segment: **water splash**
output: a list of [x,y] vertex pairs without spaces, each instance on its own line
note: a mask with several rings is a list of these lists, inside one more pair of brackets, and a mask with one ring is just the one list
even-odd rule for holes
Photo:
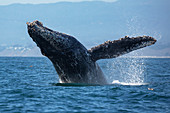
[[[140,50],[135,51],[123,56],[112,60],[112,63],[107,65],[109,71],[111,71],[109,79],[110,81],[108,82],[112,82],[114,84],[131,85],[142,85],[146,84],[145,81],[146,77],[145,70],[145,63],[144,59],[140,58],[134,58],[136,56],[143,56],[141,51],[144,49],[140,49]],[[131,37],[135,36],[146,35],[146,34],[149,35],[154,33],[148,33],[151,31],[147,31],[148,29],[144,28],[146,27],[142,25],[140,21],[141,20],[139,17],[135,16],[128,20],[127,21],[127,25],[126,23],[128,30],[127,28],[126,34]],[[133,56],[133,58],[129,58],[131,56]],[[154,34],[156,33],[155,31]]]
[[[130,58],[125,61],[127,66],[128,67],[126,72],[123,72],[128,76],[124,77],[125,78],[124,81],[128,83],[144,83],[145,75],[145,63],[144,59],[140,58]],[[143,53],[138,53],[138,51],[132,53],[129,55],[134,56],[141,56],[139,55]]]
[[160,34],[162,34],[158,29],[154,28],[148,28],[144,25],[146,24],[141,24],[144,23],[140,21],[142,20],[141,18],[137,16],[134,16],[132,17],[126,21],[127,31],[125,32],[127,36],[128,35],[129,37],[138,36],[142,36],[144,35],[151,36],[157,39],[157,41],[160,41],[162,39],[162,35]]
[[[113,58],[112,62],[108,62],[107,66],[107,70],[110,72],[111,72],[109,76],[109,80],[111,81],[108,81],[114,83],[118,84],[127,85],[129,84],[134,85],[138,85],[136,84],[140,85],[145,84],[146,75],[145,70],[145,63],[144,59],[140,58],[133,58],[125,57],[122,57],[114,59]],[[130,54],[139,54],[135,52],[133,53]]]
[[142,85],[148,85],[148,83],[132,83],[120,82],[119,80],[115,80],[111,83],[114,84],[127,85],[137,86]]

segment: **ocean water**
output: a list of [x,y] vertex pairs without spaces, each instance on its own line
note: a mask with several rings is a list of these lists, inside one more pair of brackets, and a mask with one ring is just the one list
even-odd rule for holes
[[170,113],[170,59],[166,58],[162,59],[156,58],[157,59],[151,58],[152,59],[147,58],[143,59],[139,58],[119,58],[106,60],[102,60],[98,61],[98,62],[104,73],[109,82],[109,85],[66,84],[59,84],[58,76],[53,66],[50,61],[46,58],[42,57],[0,57],[0,113],[10,113],[14,112],[20,113],[24,113],[28,112],[33,113],[41,113],[46,112],[50,113],[55,112],[118,112],[140,113],[142,112],[153,113]]

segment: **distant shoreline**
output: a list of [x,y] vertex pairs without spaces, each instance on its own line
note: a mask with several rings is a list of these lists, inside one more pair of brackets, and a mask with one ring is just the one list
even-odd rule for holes
[[120,58],[170,58],[170,56],[123,56]]
[[[170,58],[170,56],[122,56],[120,57],[116,57],[119,58]],[[5,57],[46,57],[44,56],[0,56],[0,58]]]

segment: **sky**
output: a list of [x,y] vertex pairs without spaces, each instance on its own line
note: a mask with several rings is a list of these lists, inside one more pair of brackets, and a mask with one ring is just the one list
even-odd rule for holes
[[[146,55],[151,55],[160,56],[158,55],[166,56],[170,56],[170,38],[168,38],[170,25],[169,19],[170,15],[169,16],[170,7],[169,9],[170,0],[121,0],[0,0],[0,36],[0,56],[3,55],[2,51],[6,47],[14,46],[33,47],[33,43],[34,44],[26,31],[26,22],[36,20],[36,19],[41,21],[48,27],[52,29],[67,33],[71,35],[76,37],[82,43],[89,48],[98,44],[100,44],[107,40],[114,40],[122,37],[126,35],[130,36],[147,35],[152,36],[158,40],[156,44],[150,48],[148,46],[148,52],[145,48]],[[85,3],[66,3],[74,5],[66,8],[62,8],[64,4],[56,4],[52,5],[47,3],[66,2],[81,2],[84,1],[97,1],[112,2],[110,3],[106,3],[98,2],[97,5],[91,2],[87,2],[88,6],[88,10],[85,5],[81,5]],[[43,5],[29,5],[30,4],[45,4]],[[90,37],[88,36],[93,37],[89,40],[85,37]],[[19,4],[21,5],[9,5],[12,4]],[[10,53],[13,54],[13,53],[8,51],[6,54]],[[70,13],[70,11],[74,11],[74,13]],[[27,5],[22,5],[26,3]],[[55,7],[60,6],[62,7]],[[81,17],[78,16],[81,15]]]
[[67,1],[68,2],[75,2],[90,1],[101,1],[110,2],[114,2],[118,0],[0,0],[0,5],[8,5],[16,3],[26,4],[30,3],[28,4],[34,4],[49,3],[63,2]]

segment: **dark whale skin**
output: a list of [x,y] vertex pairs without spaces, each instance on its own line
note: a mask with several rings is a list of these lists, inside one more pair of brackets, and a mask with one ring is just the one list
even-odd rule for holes
[[[73,37],[65,34],[53,31],[47,28],[42,26],[42,24],[38,21],[34,21],[36,22],[30,23],[28,25],[28,32],[30,36],[40,49],[43,55],[44,55],[50,59],[54,66],[59,76],[60,80],[60,82],[65,83],[78,83],[97,84],[107,84],[107,82],[103,73],[97,63],[92,60],[90,55],[87,49],[78,41]],[[50,35],[56,39],[52,39],[48,41],[43,37],[45,37],[49,36],[51,39]],[[49,33],[43,35],[43,33],[49,31]],[[40,31],[43,30],[45,31]]]
[[97,60],[101,59],[110,58],[114,58],[132,51],[138,49],[154,44],[157,41],[153,38],[148,36],[143,36],[130,38],[126,36],[127,37],[114,41],[108,41],[98,46],[94,47],[89,50],[86,49],[78,40],[71,36],[66,34],[54,31],[46,27],[44,27],[42,23],[36,20],[30,23],[28,22],[27,24],[28,32],[30,36],[40,49],[42,54],[50,59],[54,66],[59,76],[61,84],[62,83],[75,83],[96,84],[108,84],[106,79],[102,71],[96,62]]

